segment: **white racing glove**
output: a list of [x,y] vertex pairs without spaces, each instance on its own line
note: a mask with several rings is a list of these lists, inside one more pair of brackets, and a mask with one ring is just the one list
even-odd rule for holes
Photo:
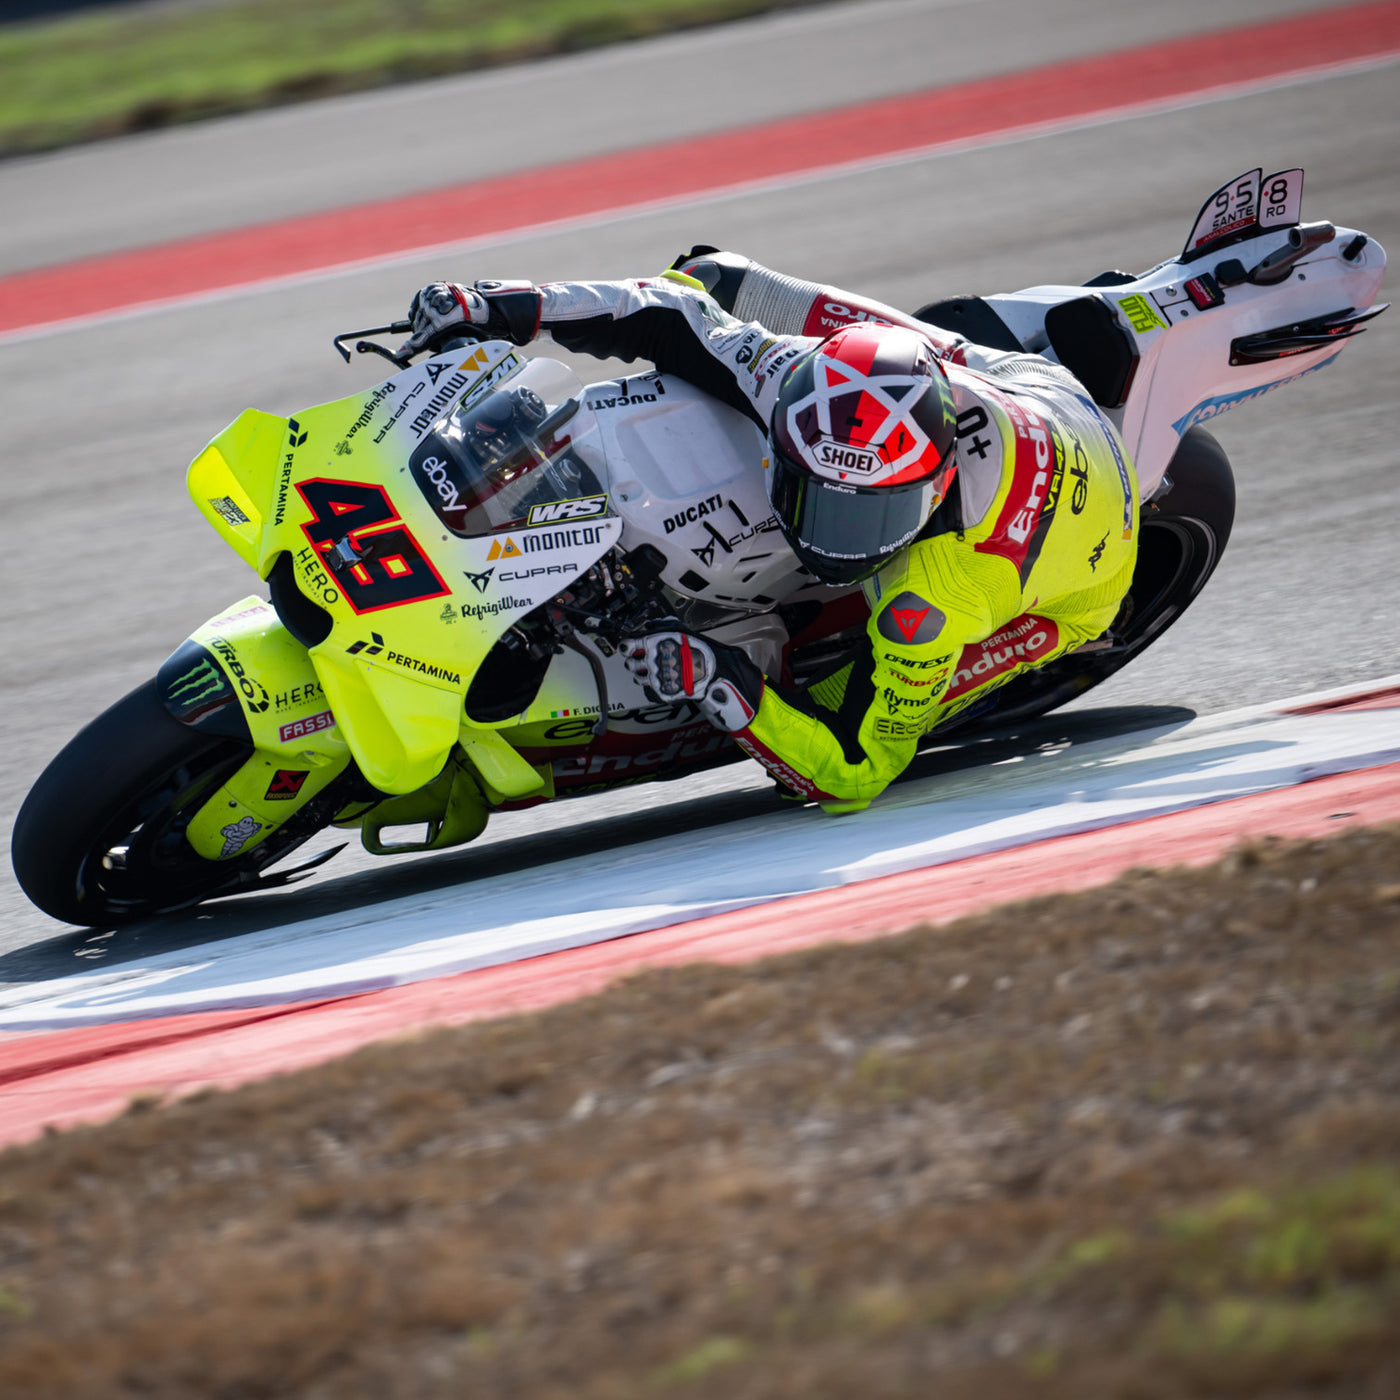
[[538,290],[528,281],[479,281],[472,287],[446,282],[432,282],[416,293],[408,310],[413,332],[399,350],[400,356],[412,356],[443,340],[454,330],[482,339],[493,338],[507,339],[518,345],[527,344],[538,332],[542,299]]
[[658,703],[670,704],[692,699],[713,726],[733,734],[744,730],[752,720],[761,700],[764,676],[742,650],[707,641],[683,630],[656,632],[623,642],[621,653],[628,670],[641,681],[648,696]]

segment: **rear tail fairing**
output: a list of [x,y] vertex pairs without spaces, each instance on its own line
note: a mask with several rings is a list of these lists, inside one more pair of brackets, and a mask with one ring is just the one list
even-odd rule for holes
[[539,777],[492,730],[514,722],[513,717],[490,724],[466,720],[464,696],[481,661],[507,629],[612,548],[623,528],[610,511],[579,524],[555,522],[465,539],[444,527],[415,451],[444,414],[524,372],[527,363],[505,342],[487,342],[470,350],[434,356],[357,395],[304,410],[286,419],[249,409],[209,444],[189,468],[189,492],[207,520],[262,577],[287,577],[307,607],[281,611],[305,644],[340,735],[368,782],[385,794],[411,794],[436,779],[460,739],[492,789],[513,795],[542,786]]
[[[1261,181],[1257,170],[1223,188],[1207,201],[1184,253],[1136,278],[1105,275],[1097,287],[1044,286],[985,299],[1026,348],[1063,363],[1086,382],[1121,432],[1136,465],[1144,501],[1156,490],[1184,431],[1328,365],[1380,307],[1374,306],[1387,263],[1383,247],[1359,231],[1325,224],[1296,225],[1302,172],[1288,172]],[[1273,180],[1290,190],[1270,221],[1267,193]],[[1212,233],[1208,217],[1220,203],[1223,232]]]

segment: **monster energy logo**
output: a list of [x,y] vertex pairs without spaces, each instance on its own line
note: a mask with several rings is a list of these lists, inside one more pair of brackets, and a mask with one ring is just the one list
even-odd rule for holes
[[211,699],[225,690],[226,683],[222,672],[206,657],[202,657],[196,665],[177,679],[169,689],[168,696],[170,701],[187,710],[192,709],[204,701]]

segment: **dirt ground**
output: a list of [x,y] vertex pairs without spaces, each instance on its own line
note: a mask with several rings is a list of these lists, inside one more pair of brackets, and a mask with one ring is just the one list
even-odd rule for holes
[[60,1134],[0,1156],[0,1395],[7,1397],[702,1397],[943,1397],[1394,1396],[1400,1392],[1400,827],[1299,844],[1254,844],[1205,871],[1134,872],[1090,894],[1042,899],[864,946],[824,948],[743,968],[696,967],[639,975],[584,1003],[372,1048],[314,1071],[162,1107],[139,1103],[112,1124]]

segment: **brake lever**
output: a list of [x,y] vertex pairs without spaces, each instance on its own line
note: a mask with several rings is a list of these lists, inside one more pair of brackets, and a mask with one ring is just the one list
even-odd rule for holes
[[[333,344],[347,364],[351,362],[352,352],[342,343],[353,338],[384,334],[402,335],[412,331],[412,321],[400,320],[387,325],[343,333],[333,337]],[[355,353],[373,353],[389,360],[401,369],[408,367],[411,362],[410,356],[401,356],[374,342],[366,339],[358,339],[353,348]]]

